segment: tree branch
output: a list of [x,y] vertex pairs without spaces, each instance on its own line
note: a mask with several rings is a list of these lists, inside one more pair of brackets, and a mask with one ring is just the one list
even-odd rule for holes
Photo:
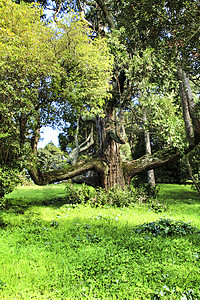
[[102,0],[96,0],[97,3],[101,9],[106,20],[108,24],[110,29],[111,29],[115,26],[114,25],[112,18],[111,19],[110,14],[108,10],[104,1]]
[[29,170],[29,173],[31,177],[35,184],[40,185],[44,185],[69,179],[73,178],[86,172],[90,170],[93,170],[102,177],[107,167],[105,163],[100,161],[96,159],[90,159],[79,162],[76,164],[65,169],[59,170],[55,170],[47,172],[41,172],[37,169],[33,167]]
[[62,2],[60,2],[59,5],[56,5],[56,10],[54,14],[53,13],[53,18],[56,24],[57,20],[57,16],[59,13],[62,7]]
[[[82,152],[87,150],[88,149],[94,144],[93,131],[93,123],[92,125],[91,131],[90,133],[86,140],[80,145],[78,145],[78,133],[77,131],[76,138],[76,147],[72,152],[70,155],[70,157],[72,160],[75,156],[75,163],[77,162],[78,154]],[[77,125],[78,127],[76,128],[80,128],[79,127],[78,123],[77,121]]]
[[145,155],[138,159],[134,161],[128,162],[123,162],[123,170],[125,178],[125,182],[130,185],[130,180],[136,175],[140,173],[146,172],[149,170],[160,167],[180,158],[181,154],[175,149],[168,148],[163,150],[162,150],[152,154]]

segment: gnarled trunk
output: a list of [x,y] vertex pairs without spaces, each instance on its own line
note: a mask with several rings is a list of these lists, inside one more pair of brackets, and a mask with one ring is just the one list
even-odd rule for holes
[[103,180],[102,184],[106,191],[107,190],[111,187],[114,187],[115,185],[119,185],[123,188],[125,184],[123,171],[122,168],[122,163],[120,155],[120,144],[119,144],[115,141],[111,139],[108,139],[110,140],[106,143],[105,148],[102,159],[105,161],[107,166],[106,171],[103,176]]
[[102,187],[106,190],[117,185],[121,186],[123,188],[125,184],[121,158],[120,153],[121,142],[119,139],[119,135],[116,131],[116,116],[114,110],[111,109],[108,114],[106,118],[99,118],[97,125],[98,129],[99,147],[99,159],[105,163],[107,167],[103,175],[102,182]]

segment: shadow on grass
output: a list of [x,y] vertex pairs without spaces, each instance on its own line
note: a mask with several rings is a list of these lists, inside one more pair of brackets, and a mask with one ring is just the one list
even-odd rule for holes
[[33,199],[29,202],[30,201],[26,201],[26,202],[20,199],[16,200],[11,198],[6,201],[6,204],[3,210],[5,212],[13,213],[15,214],[19,214],[23,215],[27,209],[34,206],[39,207],[51,207],[55,209],[59,209],[61,207],[66,204],[72,204],[70,200],[70,199],[65,196],[66,197],[61,197],[49,199],[46,199],[38,201],[38,199],[35,200]]
[[162,184],[161,187],[160,192],[158,198],[160,200],[166,200],[170,202],[180,202],[189,204],[200,203],[200,196],[197,192],[197,191],[192,188],[192,186],[188,185],[189,186],[182,185],[166,184]]

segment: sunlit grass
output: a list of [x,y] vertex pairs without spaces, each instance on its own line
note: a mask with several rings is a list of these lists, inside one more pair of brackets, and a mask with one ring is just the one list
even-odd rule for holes
[[[0,245],[0,299],[8,300],[50,299],[54,300],[67,299],[165,299],[179,299],[192,293],[191,299],[198,299],[200,276],[200,234],[190,234],[169,236],[153,235],[146,233],[135,233],[134,229],[136,225],[157,221],[161,218],[169,218],[191,222],[200,229],[199,210],[200,200],[197,194],[189,186],[162,185],[159,197],[161,202],[166,204],[167,210],[157,214],[146,204],[136,204],[131,207],[118,208],[110,207],[92,207],[88,205],[71,205],[60,200],[65,194],[65,184],[42,187],[20,187],[8,196],[10,204],[14,204],[9,210],[2,213],[2,219],[7,226],[1,228]],[[49,199],[53,200],[49,206]]]

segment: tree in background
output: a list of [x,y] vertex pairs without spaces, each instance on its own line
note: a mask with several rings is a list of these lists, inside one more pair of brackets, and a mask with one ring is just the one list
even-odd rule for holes
[[[46,111],[46,118],[47,120],[51,105],[48,88],[50,83],[45,79],[51,74],[56,71],[53,54],[53,50],[49,43],[53,32],[40,21],[41,12],[37,7],[30,9],[25,4],[17,5],[9,1],[0,1],[0,97],[0,157],[1,179],[1,198],[5,193],[10,192],[10,188],[14,186],[13,182],[19,181],[14,179],[17,173],[24,167],[24,162],[31,153],[30,148],[27,143],[28,139],[33,144],[32,136],[39,138],[35,126],[42,104]],[[3,183],[8,189],[2,188]]]
[[85,23],[79,19],[73,21],[71,17],[56,26],[46,26],[41,19],[42,11],[35,3],[34,6],[22,3],[18,5],[10,1],[0,1],[0,34],[1,38],[0,49],[0,95],[1,99],[0,108],[0,162],[1,172],[4,172],[2,167],[19,170],[26,166],[34,180],[37,163],[37,145],[39,140],[41,127],[60,121],[62,111],[67,110],[68,103],[72,106],[73,113],[79,115],[81,110],[90,115],[93,110],[98,111],[106,98],[112,62],[105,40],[99,38],[93,41],[89,38],[90,30]]
[[38,168],[42,171],[47,171],[57,169],[62,169],[67,167],[68,166],[66,154],[60,150],[61,149],[57,147],[51,142],[50,142],[43,148],[39,148],[37,152],[37,160]]

